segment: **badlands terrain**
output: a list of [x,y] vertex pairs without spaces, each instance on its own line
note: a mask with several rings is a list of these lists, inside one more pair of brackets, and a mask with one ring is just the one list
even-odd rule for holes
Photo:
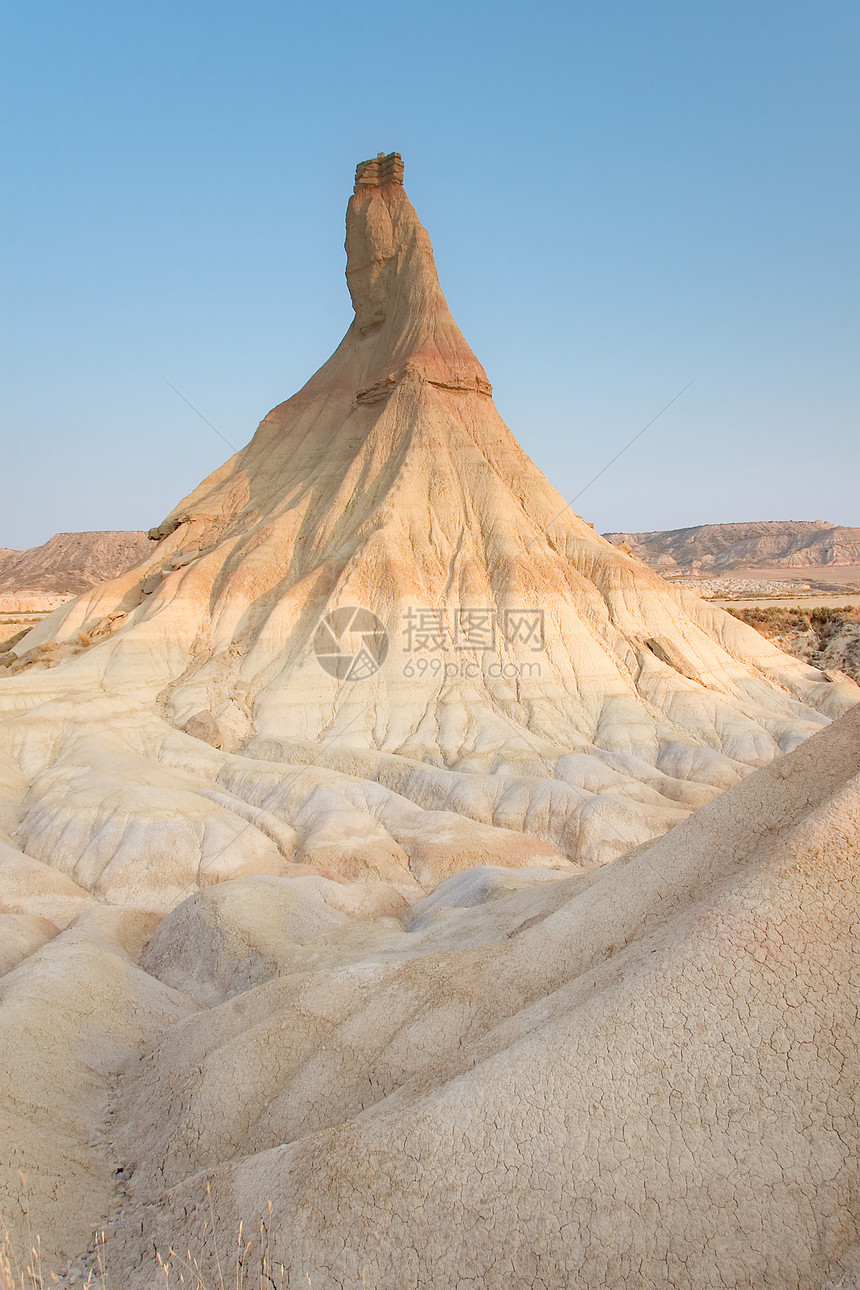
[[539,473],[495,410],[489,379],[447,310],[428,237],[404,191],[398,154],[360,164],[347,212],[346,276],[355,316],[337,351],[296,395],[264,417],[251,441],[157,524],[140,561],[64,602],[5,648],[0,675],[0,1205],[18,1262],[38,1232],[45,1283],[82,1284],[91,1274],[118,1290],[169,1284],[342,1287],[813,1288],[848,1284],[858,1267],[857,864],[860,853],[860,688],[839,670],[818,670],[594,532]]
[[840,672],[860,683],[860,606],[851,605],[838,608],[806,607],[801,600],[797,606],[773,606],[765,603],[751,607],[732,607],[730,611],[737,617],[753,626],[779,647],[827,672]]
[[[739,560],[751,556],[748,549],[738,553],[733,531],[789,533],[794,538],[799,532],[805,554],[810,544],[807,534],[819,535],[838,526],[792,523],[785,524],[719,525],[643,535],[605,534],[616,545],[641,539],[635,553],[648,564],[725,608],[787,652],[826,672],[841,670],[856,683],[860,678],[860,564],[792,565],[779,558],[758,568],[738,568],[729,563],[723,572],[701,577],[703,545],[709,560],[715,551],[732,550]],[[61,533],[37,548],[21,551],[0,550],[0,667],[11,646],[53,609],[77,594],[127,570],[151,553],[150,541],[159,535],[154,529],[152,539],[136,531]],[[693,562],[666,569],[662,550],[680,536],[690,535],[690,543],[675,548],[675,558],[689,558]],[[760,549],[752,553],[760,563],[765,559]]]
[[72,596],[123,572],[149,554],[149,541],[144,533],[130,531],[103,531],[95,532],[58,533],[42,546],[21,551],[0,547],[0,617],[18,612],[41,614],[56,607]]
[[855,578],[860,578],[860,528],[834,525],[824,521],[769,521],[767,522],[711,524],[651,533],[612,533],[604,535],[615,544],[627,543],[636,555],[664,573],[703,574],[721,574],[742,568],[829,571],[850,568]]

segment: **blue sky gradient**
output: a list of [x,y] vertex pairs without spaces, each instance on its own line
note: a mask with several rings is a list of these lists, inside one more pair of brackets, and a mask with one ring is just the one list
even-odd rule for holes
[[432,237],[442,282],[455,316],[494,383],[497,406],[527,451],[568,498],[693,377],[696,382],[576,504],[599,529],[651,529],[730,520],[797,518],[860,524],[858,404],[858,9],[855,3],[742,0],[581,3],[291,4],[33,0],[7,9],[4,32],[3,399],[0,546],[29,547],[64,529],[150,527],[228,454],[224,444],[163,382],[171,381],[238,448],[270,407],[292,394],[332,352],[352,317],[343,274],[343,219],[356,161],[384,149],[404,154],[407,190]]

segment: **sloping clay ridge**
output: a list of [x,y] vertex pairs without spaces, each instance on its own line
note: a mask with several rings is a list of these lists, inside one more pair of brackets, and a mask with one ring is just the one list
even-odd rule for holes
[[[0,980],[4,1212],[24,1242],[23,1203],[43,1238],[45,1268],[72,1266],[69,1285],[95,1269],[93,1226],[107,1232],[99,1256],[116,1290],[150,1290],[165,1282],[155,1252],[181,1271],[167,1251],[190,1252],[209,1286],[234,1285],[240,1224],[246,1284],[338,1290],[360,1286],[556,1290],[848,1290],[860,1268],[858,1233],[857,1001],[860,991],[856,937],[860,851],[859,707],[790,754],[730,789],[664,837],[586,875],[554,879],[544,871],[482,867],[447,879],[404,918],[370,918],[374,896],[315,877],[228,880],[186,900],[157,926],[138,913],[97,906],[47,865],[42,886],[45,916],[76,921]],[[40,862],[21,859],[32,896]],[[15,859],[2,853],[3,877],[14,880]],[[22,1202],[16,1167],[29,1179]]]
[[849,931],[856,914],[859,688],[787,657],[739,621],[677,589],[594,533],[547,483],[496,413],[486,375],[455,325],[440,290],[429,240],[404,192],[398,155],[362,164],[347,214],[347,280],[357,316],[332,359],[160,525],[145,562],[55,611],[7,654],[0,689],[0,1090],[0,1201],[19,1246],[28,1223],[42,1235],[46,1266],[80,1281],[94,1226],[106,1223],[111,1276],[127,1290],[163,1284],[154,1253],[189,1249],[219,1285],[212,1220],[230,1248],[239,1224],[285,1270],[285,1285],[405,1287],[815,1287],[842,1267],[856,1233],[856,1053]]

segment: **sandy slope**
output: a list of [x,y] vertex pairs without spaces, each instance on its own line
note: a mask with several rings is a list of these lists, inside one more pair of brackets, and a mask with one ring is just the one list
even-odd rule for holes
[[0,998],[0,1028],[15,1035],[23,1067],[2,1076],[2,1115],[39,1188],[30,1205],[59,1250],[85,1247],[88,1225],[108,1216],[107,1266],[125,1290],[151,1290],[158,1280],[154,1249],[190,1249],[218,1285],[211,1219],[215,1214],[223,1263],[242,1219],[258,1259],[258,1219],[265,1216],[269,1258],[286,1267],[285,1285],[319,1287],[400,1286],[679,1287],[811,1289],[838,1272],[857,1234],[857,892],[860,855],[860,710],[855,710],[785,758],[729,790],[669,835],[587,876],[567,878],[485,869],[452,878],[401,922],[386,891],[310,878],[229,881],[189,900],[163,921],[135,967],[143,929],[84,920],[8,974]]
[[[860,851],[860,714],[855,712],[780,763],[734,788],[662,840],[589,878],[552,882],[466,910],[440,911],[421,932],[380,935],[346,968],[336,940],[273,981],[186,1022],[141,1065],[122,1102],[119,1141],[141,1180],[118,1258],[169,1239],[212,1252],[202,1228],[204,1180],[211,1178],[223,1231],[275,1205],[270,1254],[289,1268],[289,1285],[354,1286],[364,1270],[369,1285],[589,1286],[810,1287],[828,1274],[857,1233],[857,904]],[[231,1103],[228,1082],[243,1092]]]

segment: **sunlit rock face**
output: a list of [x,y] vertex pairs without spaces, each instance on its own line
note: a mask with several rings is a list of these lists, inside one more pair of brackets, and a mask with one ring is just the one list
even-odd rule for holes
[[332,878],[374,877],[415,892],[475,863],[590,867],[664,831],[726,786],[795,745],[859,698],[860,691],[789,659],[736,620],[680,591],[594,533],[528,459],[495,409],[487,376],[455,324],[439,285],[430,241],[402,187],[402,164],[396,155],[361,166],[347,213],[347,279],[356,317],[334,355],[297,394],[265,416],[251,442],[184,499],[152,535],[158,539],[144,563],[60,608],[6,654],[8,678],[0,684],[3,744],[26,775],[17,834],[25,849],[102,897],[165,910],[186,890],[231,875],[287,872],[296,862]]

